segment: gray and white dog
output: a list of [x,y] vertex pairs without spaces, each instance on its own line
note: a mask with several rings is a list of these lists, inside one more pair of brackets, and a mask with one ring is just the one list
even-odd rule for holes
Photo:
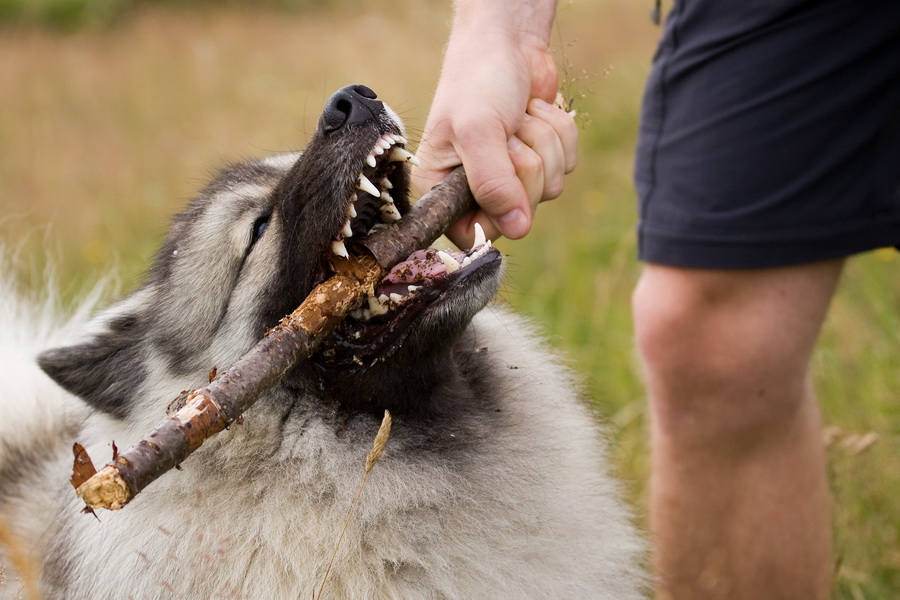
[[[237,425],[211,439],[181,466],[158,480],[121,511],[86,516],[69,483],[73,441],[80,441],[94,458],[110,456],[112,439],[120,448],[134,443],[158,422],[178,391],[204,386],[212,366],[228,367],[310,292],[376,223],[395,221],[409,208],[406,141],[398,117],[365,86],[348,86],[330,98],[306,151],[233,166],[223,171],[177,218],[142,287],[79,327],[77,317],[67,324],[17,295],[9,281],[0,287],[0,512],[22,550],[41,565],[40,586],[45,599],[170,598],[311,598],[318,588],[362,479],[364,462],[385,409],[394,413],[394,428],[385,454],[370,476],[329,575],[324,597],[348,599],[628,599],[642,597],[644,547],[604,463],[604,442],[569,373],[522,320],[490,302],[501,281],[501,255],[482,239],[468,252],[423,252],[393,270],[371,297],[316,353],[265,394]],[[7,541],[3,598],[20,594]]]

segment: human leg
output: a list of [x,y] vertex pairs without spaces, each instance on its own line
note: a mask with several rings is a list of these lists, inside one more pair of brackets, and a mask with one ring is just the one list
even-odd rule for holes
[[648,264],[633,296],[637,341],[642,356],[652,413],[651,521],[660,599],[753,598],[800,600],[827,597],[830,578],[830,522],[828,493],[818,411],[809,381],[808,361],[841,270],[842,260],[791,267],[737,271],[674,268]]

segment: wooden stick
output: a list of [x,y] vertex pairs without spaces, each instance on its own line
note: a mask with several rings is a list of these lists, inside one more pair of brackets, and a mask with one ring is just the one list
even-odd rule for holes
[[112,461],[92,475],[80,466],[89,459],[83,449],[76,451],[76,468],[72,480],[77,494],[91,508],[120,509],[149,484],[182,462],[208,438],[228,427],[292,367],[312,354],[321,340],[334,330],[347,313],[362,302],[391,268],[416,250],[426,247],[437,239],[446,228],[475,206],[462,166],[457,168],[420,199],[400,221],[360,242],[372,255],[354,257],[342,262],[338,272],[331,278],[315,288],[299,307],[272,329],[246,354],[206,387],[188,393],[183,406],[159,424],[138,443],[115,455]]

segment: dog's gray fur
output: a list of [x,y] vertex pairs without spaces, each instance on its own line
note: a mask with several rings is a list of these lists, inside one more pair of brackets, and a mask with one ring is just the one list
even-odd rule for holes
[[[570,374],[521,318],[494,304],[480,311],[499,284],[498,258],[427,306],[372,367],[340,362],[340,344],[298,368],[259,400],[242,422],[210,440],[176,471],[166,474],[121,511],[85,516],[68,482],[73,441],[82,442],[96,461],[109,456],[111,439],[121,448],[136,441],[158,422],[178,391],[203,386],[211,366],[228,367],[322,278],[328,244],[339,228],[362,161],[378,134],[401,131],[397,117],[386,107],[364,123],[337,130],[326,117],[304,155],[287,155],[228,168],[179,215],[143,286],[80,327],[80,315],[65,324],[51,310],[24,300],[8,280],[0,286],[0,511],[43,570],[41,585],[46,598],[310,598],[320,582],[362,478],[364,461],[385,408],[394,412],[394,429],[384,457],[371,474],[332,570],[325,597],[349,599],[628,599],[642,597],[644,548],[604,464],[605,446]],[[405,212],[406,178],[401,169],[392,175],[397,205]],[[8,561],[0,598],[13,597],[20,590]]]

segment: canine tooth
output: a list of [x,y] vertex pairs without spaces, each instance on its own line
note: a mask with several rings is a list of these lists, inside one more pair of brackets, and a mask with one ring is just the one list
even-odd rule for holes
[[389,298],[391,301],[399,304],[403,299],[402,295],[395,293],[391,293],[393,294],[390,294]]
[[476,222],[474,226],[475,232],[474,247],[478,247],[484,245],[486,242],[486,238],[485,233],[481,225]]
[[393,199],[387,191],[383,191],[381,194],[380,198],[386,203],[394,204],[394,201]]
[[366,159],[366,161],[365,161],[367,165],[374,168],[376,165],[376,160],[374,156],[375,155],[370,154]]
[[336,255],[343,258],[349,258],[349,254],[344,244],[343,240],[334,240],[331,245],[332,252]]
[[378,197],[380,194],[379,190],[372,183],[369,179],[364,176],[365,175],[360,174],[359,179],[357,184],[357,188],[376,197]]
[[420,165],[420,161],[412,154],[403,148],[395,146],[389,156],[389,162],[408,162],[416,166]]
[[349,219],[352,219],[357,217],[357,212],[353,203],[349,203],[347,211],[345,216]]
[[352,237],[353,233],[350,220],[348,219],[344,224],[341,233],[346,239]]
[[459,262],[454,258],[445,252],[443,251],[438,251],[438,256],[442,261],[445,266],[448,273],[452,273],[459,270],[460,266]]
[[396,208],[394,204],[386,203],[381,206],[380,208],[383,219],[387,222],[395,222],[401,219],[401,216],[399,212]]

